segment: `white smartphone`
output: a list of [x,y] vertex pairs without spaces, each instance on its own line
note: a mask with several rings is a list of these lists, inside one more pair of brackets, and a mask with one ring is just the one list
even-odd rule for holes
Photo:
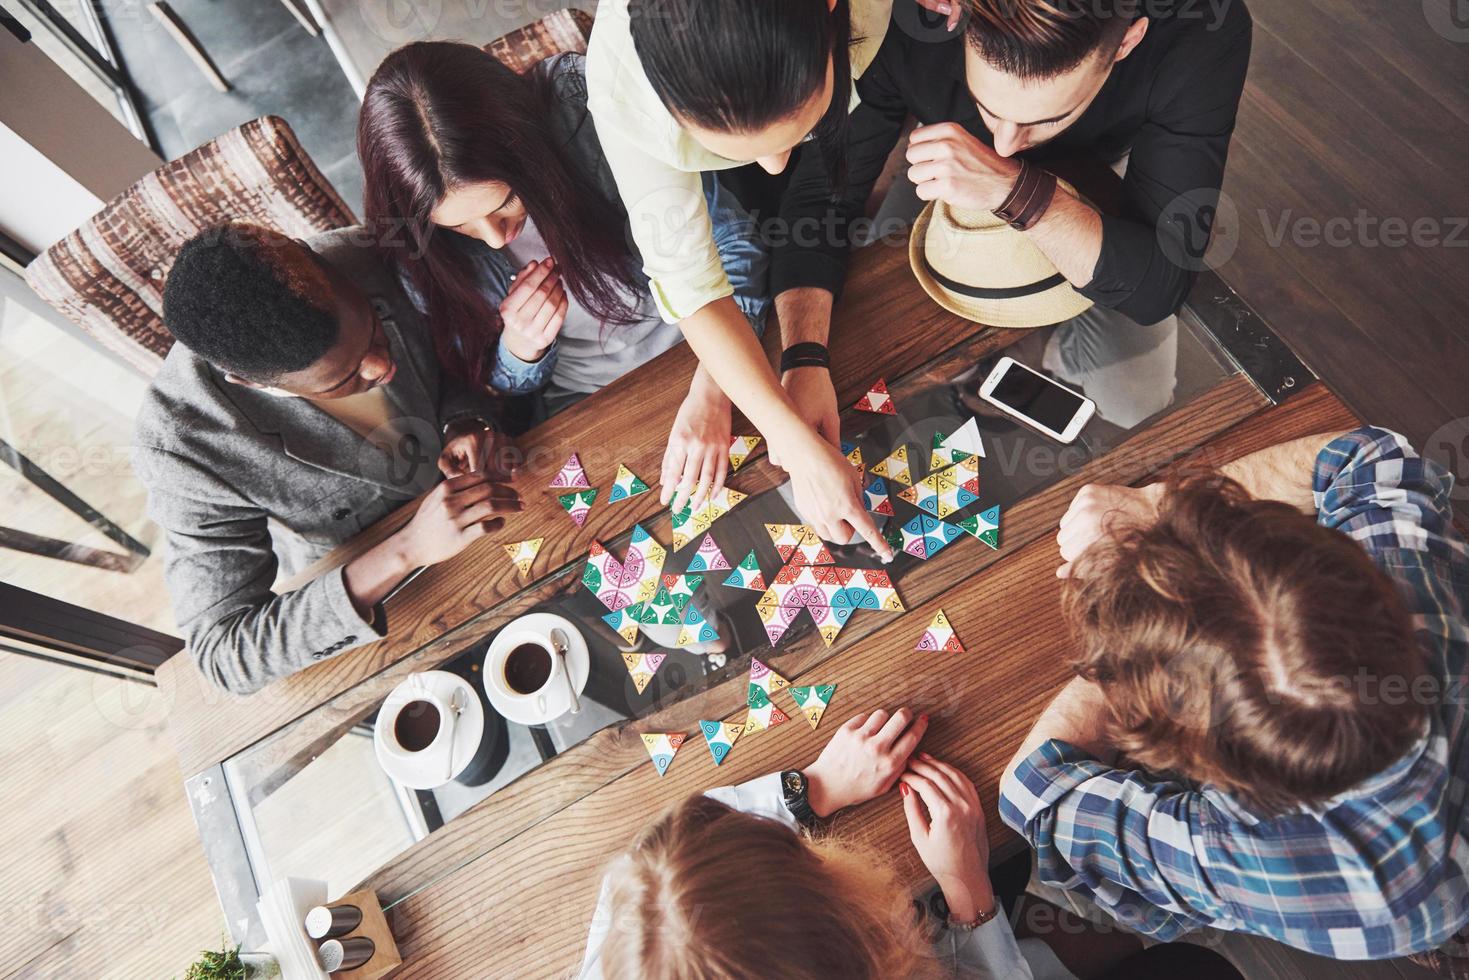
[[1094,402],[1082,395],[1029,368],[1010,357],[1001,358],[979,389],[979,397],[1009,415],[1064,443],[1073,442],[1096,411]]

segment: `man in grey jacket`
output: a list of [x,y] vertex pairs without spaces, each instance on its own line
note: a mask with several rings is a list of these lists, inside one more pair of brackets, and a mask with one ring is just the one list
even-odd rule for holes
[[[245,694],[336,653],[381,637],[387,629],[380,603],[412,570],[450,558],[522,507],[490,423],[491,403],[484,390],[443,377],[426,327],[359,228],[328,232],[303,243],[248,224],[236,223],[205,231],[182,247],[165,287],[163,320],[177,341],[145,399],[135,431],[134,467],[149,491],[149,516],[167,532],[166,580],[191,654],[205,677],[231,692]],[[336,545],[428,490],[407,526],[342,567],[284,595],[271,591],[278,576],[295,574]]]

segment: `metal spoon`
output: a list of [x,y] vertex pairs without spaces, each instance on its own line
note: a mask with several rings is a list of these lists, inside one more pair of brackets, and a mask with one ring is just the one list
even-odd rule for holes
[[570,713],[574,715],[579,713],[581,709],[575,686],[570,675],[567,657],[568,644],[565,632],[561,628],[557,627],[551,630],[551,639],[561,664],[562,672],[566,682],[571,701]]
[[455,739],[458,721],[464,710],[462,689],[456,686],[449,703],[449,708],[451,715],[451,722],[449,730],[448,772],[446,777],[446,781],[454,779],[454,761]]

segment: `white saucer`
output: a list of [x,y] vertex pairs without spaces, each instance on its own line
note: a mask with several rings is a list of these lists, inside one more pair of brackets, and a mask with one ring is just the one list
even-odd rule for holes
[[523,631],[531,631],[549,637],[551,629],[559,626],[567,635],[568,645],[566,657],[568,670],[578,695],[585,689],[590,671],[590,656],[586,640],[574,624],[565,618],[551,613],[534,613],[516,619],[502,628],[488,648],[482,663],[481,682],[490,705],[508,720],[523,725],[540,725],[556,719],[570,710],[571,702],[564,680],[557,676],[545,690],[547,710],[544,714],[537,712],[534,698],[512,700],[505,697],[489,682],[490,662],[502,653],[514,635]]
[[[410,789],[432,789],[449,782],[467,767],[479,749],[484,731],[484,713],[479,697],[470,683],[457,675],[446,671],[426,671],[409,677],[392,690],[379,709],[374,731],[374,747],[378,762],[392,779]],[[398,706],[419,696],[420,692],[429,691],[449,702],[456,689],[460,689],[463,708],[456,725],[453,747],[454,772],[449,773],[449,752],[439,752],[406,759],[390,755],[386,750],[383,719],[394,717]]]

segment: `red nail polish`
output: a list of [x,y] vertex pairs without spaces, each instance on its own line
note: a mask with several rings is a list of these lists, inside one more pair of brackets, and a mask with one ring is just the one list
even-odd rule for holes
[[900,791],[903,796],[909,796],[910,790],[907,784],[900,783]]
[[920,721],[927,723],[929,719],[929,715],[925,713],[920,715]]

